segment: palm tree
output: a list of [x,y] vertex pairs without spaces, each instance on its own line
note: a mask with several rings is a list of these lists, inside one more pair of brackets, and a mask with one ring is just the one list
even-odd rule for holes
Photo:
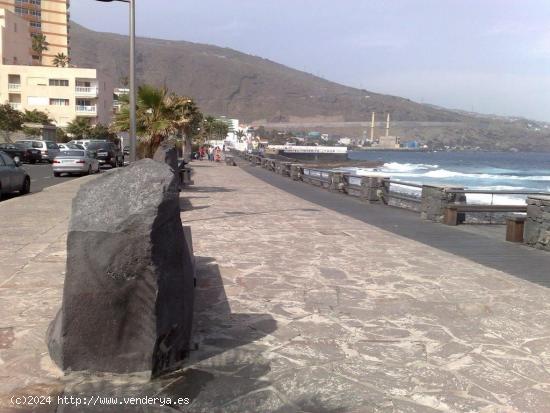
[[76,139],[82,139],[88,137],[89,134],[92,128],[88,119],[81,117],[76,117],[73,121],[68,124],[66,128],[66,132]]
[[46,36],[42,34],[33,34],[32,37],[32,50],[38,55],[40,64],[42,64],[42,62],[43,52],[48,50],[49,44],[46,40]]
[[[191,98],[174,94],[168,94],[165,88],[159,89],[149,85],[144,85],[138,88],[136,114],[136,127],[142,154],[146,157],[152,157],[155,151],[161,143],[171,135],[178,135],[185,139],[185,155],[190,158],[192,142],[202,121],[202,114]],[[129,99],[128,95],[121,95],[122,107],[120,112],[116,114],[112,126],[114,131],[129,131]]]
[[[136,120],[137,134],[145,157],[151,157],[158,146],[169,134],[175,130],[173,123],[174,116],[170,108],[167,104],[167,93],[166,89],[158,89],[149,85],[144,85],[139,87],[137,95]],[[130,119],[128,96],[124,95],[120,98],[123,104],[121,111],[116,114],[113,124],[113,128],[117,131],[129,131]]]
[[178,134],[178,137],[183,139],[183,155],[185,160],[190,160],[192,151],[192,146],[193,142],[200,130],[200,126],[203,120],[203,116],[198,107],[192,99],[188,97],[171,94],[168,98],[167,104],[174,115],[173,124]]
[[239,129],[236,133],[237,139],[238,137],[239,142],[242,142],[242,138],[246,136],[245,132],[243,130]]
[[53,62],[54,66],[59,67],[63,67],[63,68],[68,66],[70,62],[70,58],[67,56],[62,52],[60,53],[59,53],[54,57]]

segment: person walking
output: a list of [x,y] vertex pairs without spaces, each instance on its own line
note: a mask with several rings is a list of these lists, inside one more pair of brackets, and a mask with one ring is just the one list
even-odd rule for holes
[[208,150],[208,157],[209,161],[214,161],[214,150],[212,146],[210,146]]

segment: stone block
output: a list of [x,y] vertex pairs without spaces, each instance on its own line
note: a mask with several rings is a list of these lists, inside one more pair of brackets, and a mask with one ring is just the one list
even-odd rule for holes
[[154,376],[179,368],[189,353],[194,299],[193,260],[191,247],[187,243],[180,217],[179,196],[177,179],[169,166],[149,159],[144,159],[125,168],[112,171],[82,185],[73,202],[67,242],[67,262],[62,307],[48,331],[48,347],[53,360],[64,370],[124,373],[148,370]]

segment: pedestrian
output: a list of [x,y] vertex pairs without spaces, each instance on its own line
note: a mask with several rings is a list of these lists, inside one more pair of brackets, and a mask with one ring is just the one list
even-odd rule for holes
[[216,162],[220,162],[221,160],[221,150],[219,146],[217,148],[216,146],[215,153],[215,160]]
[[212,146],[210,146],[208,152],[209,161],[214,161],[214,151]]

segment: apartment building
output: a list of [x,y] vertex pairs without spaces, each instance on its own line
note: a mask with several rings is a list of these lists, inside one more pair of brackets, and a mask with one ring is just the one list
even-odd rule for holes
[[[26,35],[30,29],[30,23],[22,19],[10,12],[0,8],[0,49],[2,52],[2,57],[0,64],[11,64],[28,65],[32,64],[32,56],[30,52],[32,46],[31,37]],[[23,33],[23,35],[18,34]]]
[[[9,11],[19,16],[28,22],[27,33],[30,35],[39,33],[44,35],[48,43],[48,50],[43,52],[42,57],[42,65],[53,65],[53,59],[59,52],[69,56],[69,8],[70,2],[67,0],[0,0],[0,7]],[[34,64],[40,64],[40,57],[35,53],[31,53]]]
[[90,124],[109,124],[112,114],[112,85],[105,79],[99,78],[96,69],[70,68],[56,68],[41,66],[1,65],[0,70],[0,101],[9,103],[14,109],[22,111],[36,109],[48,113],[58,127],[64,127],[78,116],[90,119]]
[[21,111],[35,109],[48,113],[58,127],[64,127],[77,117],[89,118],[91,124],[108,124],[111,120],[113,104],[113,84],[107,79],[99,75],[96,69],[42,66],[32,65],[32,52],[30,48],[30,37],[26,31],[30,23],[24,18],[4,9],[0,9],[0,78],[0,102],[10,104],[13,108]]

